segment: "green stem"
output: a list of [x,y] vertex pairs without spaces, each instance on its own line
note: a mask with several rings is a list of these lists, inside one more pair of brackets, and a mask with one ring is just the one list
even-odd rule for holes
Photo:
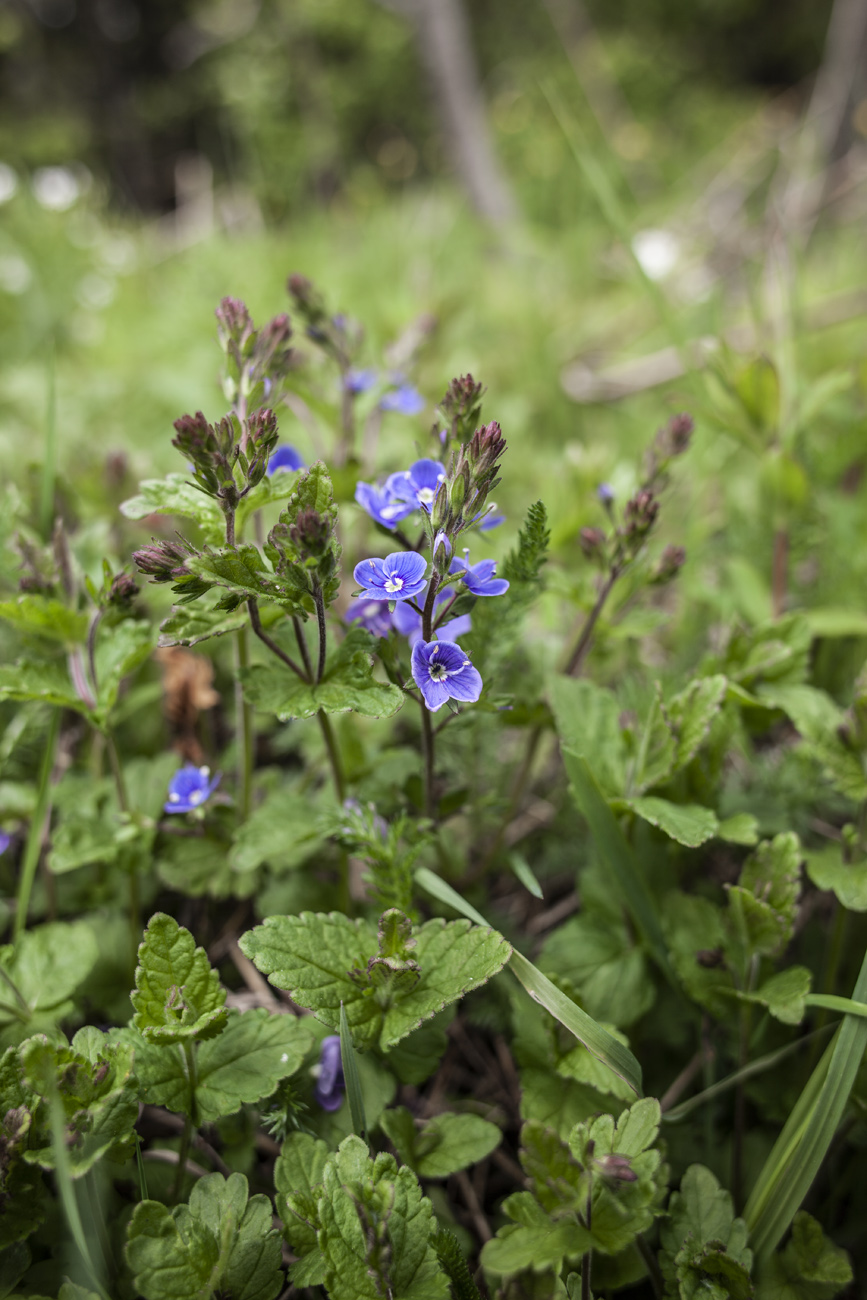
[[109,1300],[107,1293],[100,1280],[105,1268],[98,1273],[85,1235],[74,1187],[65,1140],[63,1111],[55,1086],[49,1100],[49,1112],[57,1185],[68,1226],[92,1285],[103,1300]]
[[312,682],[313,676],[312,661],[311,661],[306,639],[300,619],[293,615],[292,620],[298,646],[307,676],[307,680]]
[[48,733],[39,773],[39,781],[36,803],[29,830],[17,895],[17,906],[13,932],[13,944],[17,944],[26,926],[31,893],[40,856],[45,829],[50,815],[52,795],[52,778],[60,727],[60,709],[54,708],[51,714]]
[[194,1044],[185,1040],[181,1045],[189,1089],[189,1107],[184,1119],[177,1170],[169,1195],[169,1203],[175,1204],[181,1193],[195,1124],[197,1075],[196,1049]]
[[317,615],[319,646],[319,652],[316,677],[316,684],[320,683],[324,674],[326,660],[327,636],[324,599],[321,587],[316,583],[313,594]]
[[425,815],[434,820],[436,811],[434,766],[435,762],[434,753],[434,736],[430,713],[423,698],[420,701],[424,763],[424,797]]
[[246,626],[238,630],[236,642],[236,663],[235,702],[237,737],[237,782],[239,819],[243,824],[249,816],[252,802],[252,782],[254,753],[253,708],[245,699],[241,677],[243,670],[249,667],[249,646]]
[[335,789],[338,800],[342,806],[346,796],[344,776],[334,733],[328,715],[321,709],[317,714],[318,720],[330,762]]
[[289,655],[265,632],[263,628],[256,598],[252,597],[248,599],[247,605],[253,632],[271,651],[278,658],[304,681],[308,682],[309,678]]
[[47,541],[51,538],[53,522],[56,464],[56,357],[53,338],[49,344],[47,355],[47,391],[45,441],[40,488],[40,527],[43,538]]

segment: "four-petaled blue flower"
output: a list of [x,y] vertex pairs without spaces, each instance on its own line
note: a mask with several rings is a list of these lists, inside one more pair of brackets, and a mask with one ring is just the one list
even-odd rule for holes
[[349,369],[344,378],[344,387],[349,393],[356,395],[365,392],[375,384],[377,379],[377,372],[372,369]]
[[342,1104],[345,1086],[339,1035],[328,1035],[321,1042],[319,1071],[313,1094],[315,1100],[324,1110],[332,1112],[338,1110]]
[[459,645],[446,641],[426,642],[420,639],[412,649],[411,668],[413,678],[421,692],[428,710],[436,711],[450,698],[469,703],[477,702],[483,686],[481,676]]
[[390,530],[394,530],[399,522],[417,508],[414,502],[397,498],[389,486],[390,480],[385,485],[379,486],[363,482],[357,484],[355,492],[355,500],[377,523]]
[[409,470],[393,474],[387,479],[386,488],[396,500],[405,502],[408,506],[408,512],[419,508],[429,514],[436,492],[446,476],[445,468],[442,463],[428,458],[423,458],[413,463]]
[[[390,616],[392,626],[402,635],[407,637],[411,649],[422,636],[422,615],[406,603],[397,604]],[[436,635],[450,641],[456,642],[459,637],[469,632],[472,626],[470,615],[462,615],[439,626],[436,631]],[[452,598],[453,593],[447,589],[437,593],[435,600],[435,609]],[[423,603],[424,595],[420,595],[419,604]]]
[[[387,637],[392,628],[392,620],[388,608],[380,599],[359,602],[359,606],[347,614],[347,621],[360,624],[363,628],[376,637]],[[402,604],[398,608],[405,608]]]
[[412,385],[404,383],[394,390],[383,395],[380,401],[380,408],[387,411],[394,411],[406,415],[414,415],[419,413],[424,409],[426,404],[424,399]]
[[424,557],[415,552],[397,552],[383,559],[376,558],[363,560],[354,568],[354,578],[363,588],[359,595],[369,600],[401,601],[414,598],[424,589],[426,578],[427,562]]
[[267,471],[269,476],[280,470],[284,470],[293,472],[305,467],[305,463],[299,452],[292,446],[286,444],[278,447],[269,459]]
[[220,774],[210,779],[210,768],[206,766],[198,767],[192,764],[187,764],[170,779],[168,790],[168,799],[164,806],[165,813],[185,813],[195,810],[207,801],[220,782]]
[[465,549],[463,561],[457,557],[452,560],[449,572],[453,574],[463,573],[460,580],[475,596],[496,596],[504,594],[509,588],[509,581],[495,578],[496,562],[490,559],[481,561],[474,566],[469,564],[469,551]]

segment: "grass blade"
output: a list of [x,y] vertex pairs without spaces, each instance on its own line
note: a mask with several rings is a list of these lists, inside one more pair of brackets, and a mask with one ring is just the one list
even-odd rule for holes
[[576,805],[587,822],[599,853],[617,885],[621,901],[631,916],[649,951],[673,987],[679,987],[669,962],[661,926],[654,901],[616,818],[598,787],[586,759],[565,747],[562,752]]
[[543,891],[534,873],[524,857],[516,851],[509,855],[509,864],[518,881],[538,900],[544,900]]
[[366,1120],[364,1104],[356,1057],[344,1006],[341,1001],[340,1024],[340,1036],[341,1058],[353,1132],[366,1141]]
[[[590,1053],[605,1064],[640,1096],[642,1085],[641,1067],[631,1052],[613,1037],[564,994],[525,957],[513,950],[509,963],[513,973],[534,1001],[543,1006],[581,1042]],[[422,867],[415,871],[416,881],[433,897],[478,924],[488,926],[488,921],[449,885],[427,868]]]
[[[750,1232],[751,1244],[758,1255],[767,1255],[776,1247],[808,1192],[832,1141],[846,1105],[867,1045],[867,1021],[861,1015],[847,1014],[839,1026],[832,1041],[807,1083],[768,1159],[749,1198],[744,1214]],[[867,957],[866,953],[853,993],[854,1003],[863,1003],[867,997]]]

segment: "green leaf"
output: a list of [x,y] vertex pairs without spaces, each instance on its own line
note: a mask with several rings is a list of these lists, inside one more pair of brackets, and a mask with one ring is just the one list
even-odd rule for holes
[[144,480],[139,486],[139,495],[124,502],[120,507],[121,513],[131,519],[142,519],[153,514],[167,514],[190,518],[202,528],[206,542],[220,543],[225,538],[225,519],[219,505],[192,484],[184,474],[172,473],[161,479]]
[[325,673],[319,685],[310,685],[278,663],[271,665],[256,664],[241,673],[246,698],[255,707],[275,714],[281,721],[312,716],[321,709],[327,713],[354,711],[369,717],[389,717],[399,710],[404,700],[403,692],[392,684],[379,682],[372,673],[374,638],[361,628],[352,628],[339,645],[330,644]]
[[121,683],[130,674],[143,664],[150,654],[155,642],[154,630],[149,622],[142,620],[127,620],[105,631],[98,638],[95,653],[95,662],[98,686],[96,713],[100,723],[104,725],[117,702]]
[[812,979],[812,974],[806,967],[794,966],[771,977],[754,993],[739,993],[740,998],[766,1007],[771,1015],[785,1024],[798,1024],[803,1020],[805,1013],[805,999],[809,996]]
[[[513,949],[510,963],[512,971],[534,1001],[542,1005],[600,1060],[628,1083],[635,1093],[641,1091],[641,1069],[635,1057],[570,999],[553,985],[530,961]],[[427,868],[418,868],[415,873],[416,881],[431,895],[481,925],[487,924],[482,916],[446,883]]]
[[758,842],[759,821],[754,815],[747,813],[739,813],[720,821],[716,833],[718,838],[727,842],[753,847]]
[[705,1296],[710,1300],[747,1300],[752,1294],[750,1275],[753,1255],[747,1247],[747,1230],[743,1219],[735,1218],[730,1194],[721,1188],[715,1176],[701,1165],[692,1165],[685,1171],[679,1192],[673,1193],[660,1231],[661,1247],[659,1262],[666,1285],[666,1294],[684,1300]]
[[70,708],[93,719],[93,711],[83,702],[74,689],[65,665],[57,662],[41,662],[28,660],[0,667],[0,699],[21,702],[38,701],[62,708]]
[[667,701],[666,711],[676,739],[673,773],[681,770],[695,757],[708,735],[712,724],[724,702],[728,685],[726,677],[720,674],[695,680],[682,692]]
[[778,427],[780,415],[780,383],[776,368],[768,358],[760,356],[751,361],[733,376],[732,383],[744,410],[755,429],[769,437]]
[[346,1089],[346,1095],[349,1106],[353,1133],[366,1141],[367,1125],[362,1088],[359,1076],[359,1069],[346,1015],[345,1008],[341,1002],[339,1031],[341,1060]]
[[386,1051],[439,1011],[498,972],[508,959],[511,949],[503,938],[487,927],[472,927],[464,920],[448,923],[436,918],[414,932],[412,961],[397,959],[377,950],[377,941],[369,924],[360,920],[354,922],[339,913],[323,914],[302,913],[299,917],[271,917],[241,938],[241,947],[276,987],[286,989],[296,1003],[314,1011],[320,1021],[339,1032],[341,1002],[355,1041],[361,1049],[375,1045]]
[[536,876],[524,857],[519,852],[512,852],[509,856],[509,865],[519,882],[538,900],[543,901],[544,897],[542,888]]
[[549,685],[550,700],[562,746],[574,753],[583,755],[591,764],[595,778],[606,795],[620,795],[625,788],[625,748],[619,720],[621,709],[613,693],[583,678],[556,676]]
[[711,810],[696,804],[679,805],[655,796],[646,796],[624,802],[641,818],[662,831],[677,842],[688,847],[697,847],[713,837],[718,831],[719,825],[716,815]]
[[325,1263],[325,1281],[330,1300],[378,1300],[387,1295],[392,1300],[447,1300],[449,1293],[448,1279],[441,1269],[430,1239],[434,1224],[430,1201],[423,1196],[413,1172],[405,1166],[398,1170],[392,1157],[382,1154],[372,1161],[363,1142],[356,1137],[346,1138],[325,1170],[323,1193],[319,1201],[320,1228],[318,1239]]
[[277,870],[290,870],[300,865],[319,849],[324,841],[322,830],[322,809],[308,791],[282,786],[270,793],[238,830],[228,860],[235,872],[249,872],[266,863]]
[[12,600],[0,602],[0,618],[25,635],[38,636],[61,644],[69,648],[84,643],[87,637],[89,617],[86,612],[73,610],[57,599],[37,594],[23,594]]
[[544,945],[540,966],[546,974],[566,977],[579,992],[582,1006],[594,1020],[626,1027],[642,1017],[654,1003],[656,991],[646,958],[619,909],[607,914],[588,906],[585,898],[582,912],[555,929]]
[[217,1292],[228,1300],[275,1300],[282,1287],[280,1233],[271,1226],[271,1200],[262,1194],[248,1199],[247,1179],[237,1172],[225,1180],[219,1173],[202,1176],[194,1187],[188,1204],[170,1210],[158,1201],[142,1200],[136,1207],[127,1230],[126,1260],[134,1275],[137,1292],[146,1300],[206,1300]]
[[563,756],[575,801],[590,828],[598,851],[605,865],[610,871],[624,906],[630,913],[649,950],[667,978],[673,979],[656,905],[617,821],[599,790],[586,759],[564,748]]
[[[23,999],[22,1007],[14,997],[9,998],[10,1012],[0,1008],[0,1046],[8,1046],[39,1030],[48,1030],[72,1011],[72,997],[90,974],[98,959],[99,950],[92,927],[86,921],[49,923],[24,932],[15,947],[0,948],[0,967],[7,973]],[[5,986],[1,995],[5,1003],[10,992]]]
[[802,855],[799,839],[793,832],[778,834],[773,840],[763,842],[744,864],[738,884],[729,889],[729,905],[736,931],[746,957],[758,954],[773,956],[781,951],[791,938],[797,913]]
[[[71,1047],[57,1046],[40,1034],[28,1039],[19,1050],[23,1082],[38,1098],[56,1094],[60,1099],[67,1137],[67,1158],[72,1178],[82,1177],[104,1154],[121,1161],[129,1155],[133,1139],[132,1130],[138,1116],[138,1088],[133,1073],[133,1053],[127,1045],[109,1042],[96,1030],[77,1034]],[[36,1123],[31,1130],[25,1160],[44,1169],[56,1169],[56,1158],[48,1115],[44,1107],[39,1110]]]
[[313,1031],[303,1020],[288,1014],[272,1014],[261,1008],[252,1008],[242,1013],[230,1009],[225,1027],[220,1034],[201,1043],[197,1050],[196,1112],[203,1123],[214,1122],[221,1117],[236,1113],[243,1104],[253,1104],[272,1093],[280,1081],[294,1074],[300,1067],[313,1042]]
[[138,952],[138,964],[135,975],[136,990],[130,995],[134,1010],[133,1023],[149,1041],[164,1043],[201,1038],[218,1032],[226,1022],[225,991],[220,987],[217,972],[211,968],[204,950],[196,946],[190,933],[165,913],[156,913],[151,918]]
[[799,1212],[794,1218],[791,1238],[784,1250],[772,1256],[762,1267],[756,1292],[756,1300],[830,1300],[853,1281],[853,1274],[847,1253],[825,1237],[819,1223],[805,1212]]
[[384,1112],[380,1120],[381,1126],[403,1161],[423,1178],[444,1178],[481,1161],[500,1144],[502,1133],[498,1127],[476,1115],[442,1112],[426,1122],[418,1130],[409,1111],[401,1106]]
[[820,889],[833,891],[842,906],[852,911],[860,912],[867,911],[867,860],[854,863],[844,863],[840,844],[834,844],[820,850],[808,851],[805,856],[807,874],[814,885]]
[[[276,1192],[275,1203],[283,1223],[286,1237],[294,1253],[305,1261],[304,1282],[297,1276],[297,1266],[293,1266],[292,1277],[296,1285],[316,1285],[324,1281],[324,1264],[317,1240],[319,1225],[318,1201],[326,1165],[331,1156],[328,1145],[306,1133],[294,1132],[288,1136],[275,1163],[274,1178]],[[311,1275],[315,1268],[320,1272],[317,1282]]]
[[455,1300],[481,1300],[481,1296],[472,1277],[457,1240],[453,1233],[447,1229],[440,1228],[431,1239],[435,1249],[439,1263],[447,1274],[452,1287]]
[[501,570],[502,576],[513,584],[525,584],[530,588],[538,588],[541,584],[541,571],[546,561],[550,537],[545,506],[540,500],[530,505],[523,527],[519,529],[517,547],[510,551],[503,563]]
[[160,624],[159,647],[192,646],[212,638],[236,632],[247,625],[249,617],[245,607],[229,612],[219,608],[207,609],[197,603],[173,608],[171,615]]

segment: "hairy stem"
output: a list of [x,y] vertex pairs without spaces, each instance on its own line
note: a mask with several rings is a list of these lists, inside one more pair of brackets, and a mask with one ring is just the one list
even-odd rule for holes
[[278,658],[304,681],[309,681],[309,677],[287,653],[265,632],[263,628],[256,598],[251,596],[247,602],[247,606],[253,632]]
[[316,684],[320,683],[324,674],[326,658],[327,640],[327,633],[325,615],[325,605],[323,593],[320,585],[316,581],[313,593],[317,616],[319,645],[319,651],[316,678]]
[[296,639],[307,676],[307,680],[312,682],[313,678],[313,673],[312,664],[306,639],[301,621],[297,616],[293,615],[292,621]]
[[238,630],[236,641],[235,705],[237,734],[237,784],[240,821],[245,821],[250,813],[252,798],[252,783],[254,752],[253,709],[244,696],[241,672],[249,666],[249,646],[246,626]]
[[17,905],[13,933],[13,944],[17,944],[25,928],[32,889],[39,860],[46,827],[51,814],[52,779],[60,727],[60,709],[54,708],[51,714],[48,733],[39,772],[37,798],[30,825],[17,894]]
[[426,642],[430,641],[432,636],[432,626],[436,595],[442,578],[438,570],[434,568],[429,584],[425,603],[422,614],[422,639]]

